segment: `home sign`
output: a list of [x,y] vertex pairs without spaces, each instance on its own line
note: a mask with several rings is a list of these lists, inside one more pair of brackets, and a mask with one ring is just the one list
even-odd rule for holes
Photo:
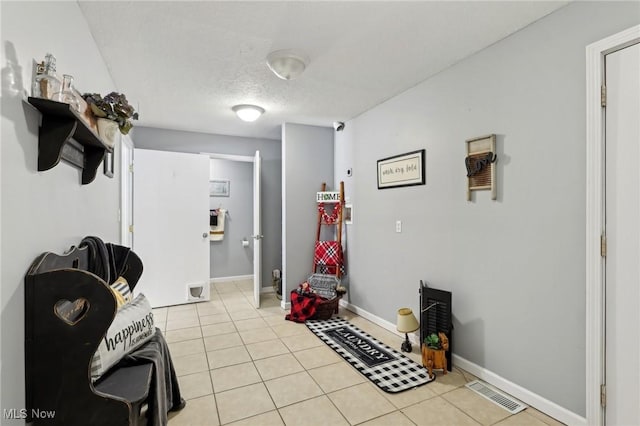
[[335,191],[337,192],[317,192],[316,198],[316,202],[321,203],[339,203],[340,201],[340,192]]

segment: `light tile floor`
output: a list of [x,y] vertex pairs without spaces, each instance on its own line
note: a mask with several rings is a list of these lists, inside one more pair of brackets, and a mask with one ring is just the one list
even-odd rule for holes
[[[467,425],[532,426],[561,425],[557,421],[532,408],[513,415],[467,389],[464,384],[476,378],[458,368],[426,385],[397,394],[384,393],[355,370],[303,325],[283,320],[286,312],[280,308],[280,302],[273,294],[263,295],[260,309],[254,309],[252,304],[253,292],[251,281],[230,281],[213,285],[210,302],[154,309],[157,324],[165,334],[179,379],[182,393],[188,404],[183,410],[169,415],[169,426],[250,425],[260,426],[279,425],[297,426],[346,425],[396,426],[409,425]],[[340,315],[391,347],[399,348],[402,338],[340,307]],[[421,363],[418,347],[408,356]]]

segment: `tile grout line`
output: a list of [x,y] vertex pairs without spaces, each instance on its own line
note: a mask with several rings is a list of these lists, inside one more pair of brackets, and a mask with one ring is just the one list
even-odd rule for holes
[[[262,375],[257,367],[253,358],[246,347],[247,345],[242,338],[236,325],[232,317],[230,312],[228,312],[230,318],[232,319],[234,326],[238,332],[244,348],[249,354],[250,361],[257,372],[262,382],[260,382],[265,389],[272,403],[275,410],[282,421],[284,422],[276,404],[268,388]],[[248,419],[267,413],[268,411],[264,413],[260,413],[255,416],[251,416],[244,419]],[[228,308],[225,304],[225,309],[229,310]],[[234,421],[239,421],[243,419],[238,419]],[[260,342],[255,342],[258,343]]]

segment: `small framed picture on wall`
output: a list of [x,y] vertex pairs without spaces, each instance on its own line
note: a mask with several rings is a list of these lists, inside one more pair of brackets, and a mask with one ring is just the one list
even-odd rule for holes
[[230,197],[230,181],[227,179],[210,179],[210,197]]

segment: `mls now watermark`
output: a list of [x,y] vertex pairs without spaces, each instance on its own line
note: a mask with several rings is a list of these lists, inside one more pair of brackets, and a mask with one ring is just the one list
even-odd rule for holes
[[51,419],[55,417],[55,410],[43,410],[34,408],[30,410],[24,409],[10,408],[12,409],[3,409],[3,418],[8,420],[17,419],[26,419],[30,413],[32,419]]

